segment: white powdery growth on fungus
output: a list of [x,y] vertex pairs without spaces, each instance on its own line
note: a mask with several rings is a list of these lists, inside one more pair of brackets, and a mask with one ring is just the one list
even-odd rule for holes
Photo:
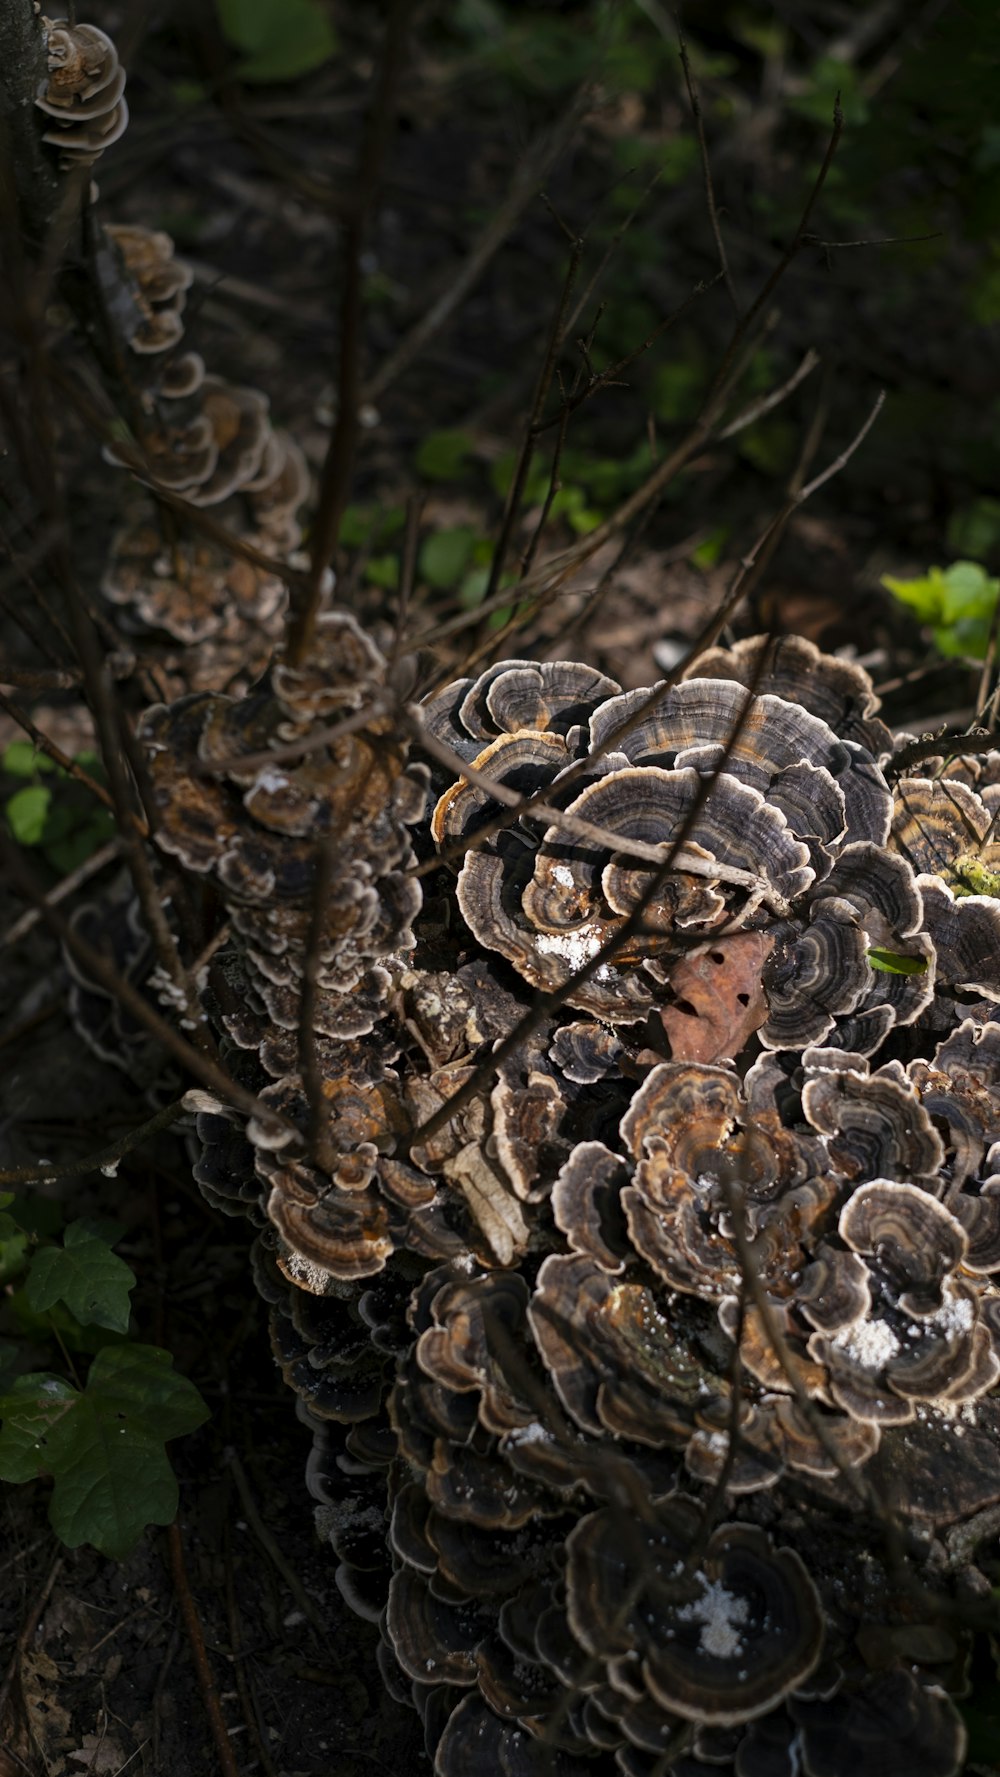
[[743,1651],[743,1639],[739,1631],[746,1625],[749,1615],[748,1601],[732,1594],[720,1581],[710,1581],[700,1572],[696,1577],[703,1587],[702,1596],[680,1607],[676,1613],[679,1621],[700,1624],[699,1646],[704,1653],[720,1659],[736,1659]]
[[840,1330],[830,1340],[830,1345],[850,1362],[867,1371],[878,1372],[900,1351],[900,1343],[894,1332],[884,1321],[870,1320]]
[[[600,951],[606,936],[596,924],[588,924],[564,933],[538,933],[535,939],[538,950],[543,954],[556,956],[568,963],[574,971],[580,969]],[[598,980],[608,980],[613,972],[609,964],[601,964],[596,972]]]

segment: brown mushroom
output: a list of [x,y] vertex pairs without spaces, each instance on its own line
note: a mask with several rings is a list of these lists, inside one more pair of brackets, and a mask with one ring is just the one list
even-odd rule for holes
[[42,140],[60,148],[60,164],[64,167],[90,163],[123,134],[128,122],[128,107],[123,97],[125,76],[113,41],[96,26],[45,19],[47,68],[34,102],[51,121],[43,131]]

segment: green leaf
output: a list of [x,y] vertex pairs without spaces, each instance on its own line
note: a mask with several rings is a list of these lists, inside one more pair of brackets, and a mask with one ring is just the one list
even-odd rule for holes
[[934,640],[940,651],[947,656],[967,655],[981,658],[985,653],[993,616],[1000,590],[1000,580],[990,577],[979,563],[960,560],[944,570],[931,566],[926,576],[907,581],[884,575],[881,583],[913,611],[920,621],[934,624]]
[[867,955],[870,966],[877,971],[900,975],[916,975],[926,973],[928,965],[925,958],[910,956],[875,947],[868,950]]
[[370,558],[365,567],[365,577],[368,582],[384,590],[395,591],[399,583],[400,562],[397,555],[388,554]]
[[979,564],[967,561],[954,562],[944,573],[941,618],[944,625],[951,625],[963,619],[977,619],[991,616],[1000,587],[1000,580],[991,579]]
[[421,443],[415,458],[415,466],[419,474],[431,480],[452,481],[460,478],[465,464],[473,449],[473,440],[463,430],[443,429],[428,433]]
[[76,1221],[66,1226],[63,1247],[43,1247],[34,1254],[25,1287],[26,1300],[32,1310],[43,1314],[61,1300],[81,1325],[97,1325],[122,1333],[127,1332],[130,1312],[129,1295],[137,1282],[131,1268],[110,1249],[109,1245],[82,1222]]
[[33,777],[42,772],[50,772],[56,769],[54,761],[37,749],[28,741],[16,740],[9,743],[4,750],[2,761],[2,769],[9,775],[19,777]]
[[232,45],[246,53],[235,69],[236,77],[248,82],[272,82],[293,79],[322,65],[337,48],[337,40],[321,0],[216,0],[217,11],[224,34]]
[[703,540],[692,552],[690,558],[691,564],[703,572],[716,565],[730,534],[730,526],[724,523],[713,528]]
[[881,576],[881,584],[903,603],[910,608],[921,621],[935,621],[940,615],[943,598],[943,577],[939,569],[931,569],[927,575],[906,580],[887,575]]
[[0,1402],[0,1479],[23,1482],[47,1473],[55,1482],[48,1516],[58,1536],[70,1549],[89,1542],[102,1553],[121,1559],[127,1556],[149,1524],[169,1524],[177,1512],[178,1488],[163,1447],[168,1440],[194,1430],[209,1414],[195,1386],[173,1372],[170,1354],[156,1347],[122,1344],[102,1350],[93,1362],[82,1393],[57,1376],[37,1373],[19,1378]]
[[426,539],[421,547],[418,562],[419,574],[436,590],[450,590],[460,581],[471,561],[477,538],[476,532],[467,525],[437,532]]
[[6,816],[13,836],[21,845],[32,846],[39,844],[44,831],[52,796],[51,790],[45,785],[27,785],[14,794],[6,804]]

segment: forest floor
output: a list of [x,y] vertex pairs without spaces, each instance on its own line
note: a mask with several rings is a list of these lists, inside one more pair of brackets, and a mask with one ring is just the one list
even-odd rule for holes
[[[584,589],[531,618],[505,652],[583,658],[630,685],[652,682],[672,648],[694,634],[775,512],[817,412],[825,423],[816,466],[831,461],[861,426],[879,386],[890,390],[885,416],[856,460],[797,516],[738,631],[766,624],[855,650],[890,691],[887,718],[900,727],[971,718],[978,673],[963,662],[926,667],[925,642],[878,585],[883,572],[910,573],[946,558],[948,518],[990,494],[989,463],[974,463],[984,387],[998,354],[960,304],[977,258],[935,167],[899,167],[887,218],[867,216],[873,233],[946,231],[948,251],[803,252],[782,288],[760,375],[779,384],[811,345],[826,365],[782,410],[780,431],[752,427],[752,449],[707,449],[641,535],[597,602],[591,593],[612,553],[591,564]],[[75,1214],[113,1215],[127,1227],[119,1249],[141,1279],[133,1301],[139,1338],[165,1345],[213,1409],[208,1425],[170,1448],[181,1486],[180,1541],[186,1578],[240,1777],[354,1777],[427,1770],[418,1717],[386,1695],[374,1660],[378,1633],[342,1603],[328,1552],[318,1542],[302,1477],[310,1442],[269,1352],[265,1311],[251,1284],[248,1229],[207,1209],[191,1179],[189,1149],[168,1134],[119,1169],[72,1185]],[[133,127],[99,172],[105,214],[168,229],[196,270],[186,335],[220,373],[262,387],[317,469],[325,448],[336,326],[339,229],[304,184],[350,182],[373,43],[343,7],[344,62],[291,89],[244,94],[236,109],[178,97],[213,46],[161,19],[132,60]],[[368,405],[353,506],[361,543],[341,561],[340,593],[367,620],[392,620],[396,521],[380,531],[372,515],[399,514],[420,483],[423,534],[462,532],[474,553],[499,522],[496,466],[518,441],[569,255],[565,231],[592,230],[591,268],[629,214],[617,190],[664,145],[689,128],[677,81],[664,92],[621,89],[594,106],[542,180],[550,201],[521,204],[508,236],[448,325]],[[217,1767],[166,1531],[150,1532],[125,1563],[61,1547],[47,1524],[45,1484],[3,1489],[0,1543],[0,1777],[211,1776]],[[480,232],[505,202],[523,154],[545,159],[544,131],[568,112],[572,94],[503,82],[430,34],[415,59],[367,261],[366,373],[370,378],[432,301],[451,287]],[[41,930],[0,952],[0,1126],[7,1165],[44,1154],[63,1164],[148,1114],[127,1079],[83,1048],[66,1014],[64,962]],[[724,292],[712,291],[623,380],[584,409],[563,483],[578,490],[545,545],[573,541],[567,516],[630,491],[621,463],[668,448],[722,346],[728,323]],[[738,73],[708,81],[715,99],[730,98],[719,177],[736,278],[748,295],[772,266],[825,149],[828,124],[790,134],[778,98],[752,91]],[[657,190],[621,243],[609,274],[598,363],[641,344],[650,323],[714,275],[714,252],[696,160],[685,179]],[[86,437],[70,431],[63,445],[81,557],[98,577],[121,489]],[[450,615],[459,589],[440,574],[417,586],[422,616]],[[418,467],[428,434],[460,435],[453,473]],[[35,717],[87,741],[86,720],[66,697]],[[122,6],[94,4],[86,14],[113,31],[125,22]],[[463,634],[438,661],[461,670]],[[1,909],[3,931],[24,911],[12,895]],[[596,296],[579,320],[582,338],[592,325]]]

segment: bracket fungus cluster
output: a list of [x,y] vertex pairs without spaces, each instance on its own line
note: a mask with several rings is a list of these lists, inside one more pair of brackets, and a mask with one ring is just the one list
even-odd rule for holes
[[[209,1203],[254,1224],[253,1274],[270,1308],[273,1352],[315,1437],[306,1477],[345,1599],[380,1627],[383,1680],[419,1710],[436,1777],[635,1777],[954,1776],[965,1754],[960,1697],[970,1650],[960,1602],[989,1582],[955,1551],[969,1521],[1000,1504],[1000,753],[900,776],[867,674],[797,638],[755,638],[702,653],[682,680],[630,692],[587,664],[509,659],[401,708],[399,663],[344,610],[323,608],[305,661],[282,652],[283,562],[294,555],[309,475],[299,447],[271,425],[265,395],[214,376],[184,338],[189,274],[167,234],[132,225],[105,228],[96,258],[106,307],[128,347],[131,441],[107,446],[141,486],[114,544],[103,587],[165,697],[139,724],[159,848],[220,916],[196,984],[232,1078],[256,1101],[253,1117],[201,1093],[195,1175]],[[111,42],[96,27],[47,21],[48,70],[37,105],[64,165],[88,163],[125,128],[124,75]],[[137,1032],[82,978],[76,1013],[102,1055],[135,1048]],[[223,516],[226,529],[182,530],[176,504]]]
[[[105,459],[128,469],[151,493],[135,493],[112,544],[102,587],[164,696],[186,691],[247,688],[266,670],[280,637],[288,597],[279,565],[295,554],[302,538],[296,514],[309,493],[309,471],[302,451],[288,434],[271,426],[267,395],[210,373],[198,351],[185,349],[183,311],[193,276],[167,233],[137,224],[108,224],[95,229],[94,265],[105,319],[128,349],[121,377],[130,436],[105,446]],[[125,73],[112,40],[95,25],[46,20],[47,73],[35,101],[45,119],[42,140],[59,148],[62,170],[89,164],[126,129]],[[154,497],[159,492],[181,497],[191,507],[213,509],[226,528],[211,535],[180,522],[177,512]]]
[[[180,495],[194,507],[219,509],[232,533],[264,557],[287,558],[296,551],[302,534],[295,515],[309,492],[309,474],[303,454],[290,435],[271,426],[267,396],[208,373],[200,353],[181,349],[184,329],[182,314],[192,272],[176,257],[170,235],[136,226],[107,225],[103,273],[110,297],[118,301],[130,350],[138,359],[136,437],[127,450],[106,446],[106,459],[129,469],[152,488]],[[139,637],[165,691],[247,688],[267,667],[281,632],[288,598],[279,573],[222,541],[196,531],[182,536],[175,517],[147,495],[137,493],[112,545],[101,588],[134,636]]]
[[830,1773],[832,1757],[939,1777],[960,1769],[965,1734],[952,1697],[965,1665],[944,1538],[1000,1497],[1000,902],[955,887],[906,827],[910,779],[892,789],[891,739],[864,671],[795,639],[712,651],[683,683],[628,693],[584,664],[506,661],[409,709],[401,740],[384,655],[346,612],[327,612],[307,668],[283,660],[249,697],[199,694],[149,712],[143,730],[164,849],[218,892],[232,929],[203,987],[231,1067],[267,1109],[247,1122],[206,1096],[197,1176],[209,1200],[256,1223],[255,1277],[270,1306],[274,1354],[315,1434],[307,1478],[350,1605],[381,1626],[384,1681],[420,1710],[437,1777],[496,1770],[540,1777]]
[[115,45],[105,32],[93,25],[46,18],[42,20],[46,36],[47,71],[41,82],[34,102],[45,117],[41,139],[59,149],[62,170],[91,166],[105,149],[120,138],[128,125],[128,107],[123,95],[126,79]]

